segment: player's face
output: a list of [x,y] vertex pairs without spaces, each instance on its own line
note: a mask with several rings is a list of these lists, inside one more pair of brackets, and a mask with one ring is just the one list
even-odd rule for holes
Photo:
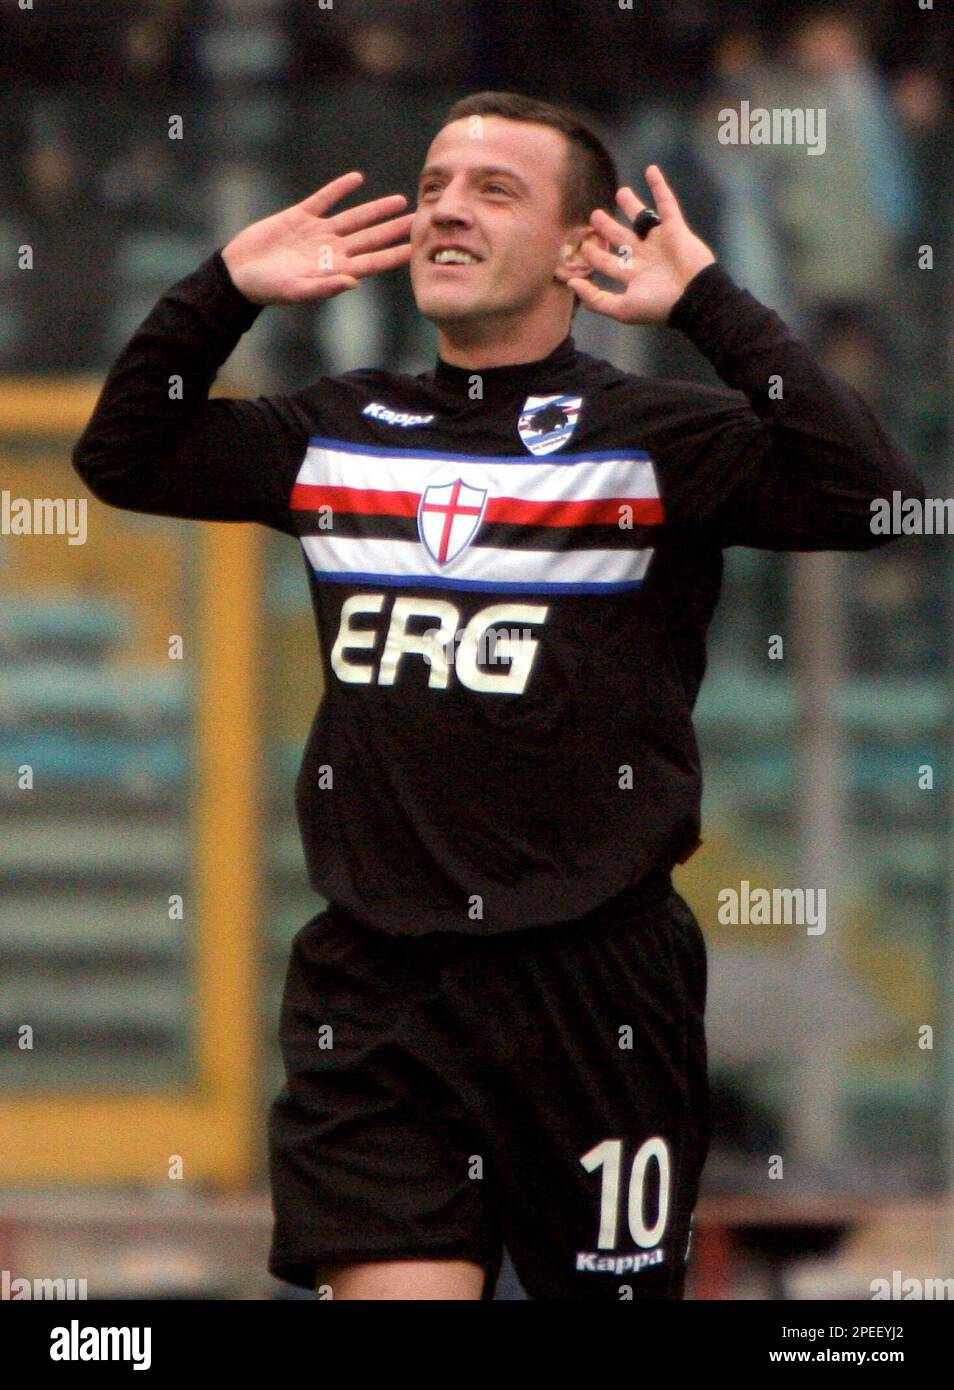
[[[432,142],[419,180],[417,208],[411,230],[411,277],[419,312],[441,327],[483,318],[516,317],[535,311],[549,295],[557,313],[567,298],[554,274],[567,234],[560,207],[568,142],[561,132],[547,126],[489,116],[459,119],[444,127]],[[434,256],[442,248],[458,248],[473,255],[473,262],[441,264]]]

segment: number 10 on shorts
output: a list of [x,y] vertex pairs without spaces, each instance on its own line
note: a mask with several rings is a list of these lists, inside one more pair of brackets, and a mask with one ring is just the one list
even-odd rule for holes
[[[668,1146],[662,1136],[653,1136],[642,1143],[633,1157],[628,1184],[627,1216],[630,1234],[636,1245],[645,1249],[656,1246],[665,1230],[668,1214],[670,1191],[670,1163]],[[599,1233],[597,1243],[598,1249],[614,1249],[617,1243],[620,1209],[620,1191],[625,1142],[621,1139],[607,1139],[594,1147],[579,1160],[588,1172],[602,1169]],[[648,1166],[654,1159],[658,1169],[658,1200],[655,1222],[647,1228],[645,1216],[645,1189]]]

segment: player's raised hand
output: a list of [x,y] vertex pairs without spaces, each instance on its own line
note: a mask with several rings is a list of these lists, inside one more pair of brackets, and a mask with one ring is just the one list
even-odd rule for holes
[[[603,249],[591,240],[581,242],[581,252],[597,271],[624,283],[622,293],[599,288],[586,277],[572,277],[566,282],[588,308],[628,324],[664,323],[692,277],[716,259],[710,248],[688,227],[678,202],[658,166],[652,164],[645,172],[661,222],[643,239],[599,208],[591,214],[590,227],[619,250],[615,253]],[[629,186],[618,189],[617,202],[633,222],[646,206]]]
[[365,176],[357,170],[336,178],[299,203],[248,226],[223,248],[222,255],[236,288],[256,304],[298,303],[327,298],[356,287],[360,279],[407,263],[410,258],[410,241],[401,241],[409,232],[414,213],[394,217],[408,202],[402,193],[385,196],[330,215],[333,206],[360,186]]

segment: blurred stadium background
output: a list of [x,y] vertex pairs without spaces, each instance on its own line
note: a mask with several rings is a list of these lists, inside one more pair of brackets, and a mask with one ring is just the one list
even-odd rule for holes
[[[818,11],[805,5],[524,0],[300,0],[39,0],[25,11],[9,0],[0,17],[0,460],[3,489],[25,498],[83,496],[68,459],[110,361],[160,293],[244,225],[357,166],[367,173],[361,198],[414,189],[419,164],[444,109],[465,92],[498,87],[567,102],[589,114],[637,188],[646,162],[660,161],[693,221],[738,279],[784,315],[871,401],[916,458],[931,497],[951,494],[952,32],[941,13],[888,2]],[[298,545],[260,527],[199,525],[111,510],[89,498],[89,539],[0,536],[0,1267],[16,1277],[86,1277],[90,1297],[294,1297],[266,1275],[265,1115],[283,1079],[274,1036],[290,936],[323,904],[308,890],[294,816],[293,779],[320,689],[316,642]],[[867,556],[792,556],[732,550],[698,720],[706,775],[704,846],[676,878],[705,927],[712,962],[709,1025],[716,1128],[699,1211],[690,1296],[712,1298],[870,1298],[871,1279],[954,1277],[954,921],[951,801],[951,544],[930,535]],[[266,311],[228,364],[218,388],[234,395],[297,388],[319,373],[378,363],[414,372],[431,366],[437,345],[402,271],[314,309]],[[666,331],[625,328],[580,312],[576,343],[633,371],[714,380],[705,363]],[[746,878],[755,886],[825,886],[830,930],[720,926],[716,894]],[[828,151],[720,145],[717,111],[746,99],[754,106],[825,107]],[[184,660],[168,659],[169,635],[183,635]],[[773,634],[784,636],[784,660],[767,658]],[[34,790],[19,789],[22,764],[35,769]],[[934,270],[918,269],[921,246],[933,247]],[[22,246],[33,247],[34,269],[17,267]],[[168,138],[171,115],[182,116],[183,139]],[[499,1297],[521,1296],[506,1270]]]

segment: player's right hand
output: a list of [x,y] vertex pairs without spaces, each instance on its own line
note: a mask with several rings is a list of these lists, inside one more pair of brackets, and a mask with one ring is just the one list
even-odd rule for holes
[[223,248],[222,255],[234,284],[251,301],[258,304],[300,303],[327,298],[356,287],[360,279],[408,263],[411,254],[410,241],[391,244],[408,235],[414,213],[391,217],[408,203],[402,193],[385,196],[328,216],[330,208],[361,185],[365,175],[354,170],[335,179],[298,204],[248,226]]

